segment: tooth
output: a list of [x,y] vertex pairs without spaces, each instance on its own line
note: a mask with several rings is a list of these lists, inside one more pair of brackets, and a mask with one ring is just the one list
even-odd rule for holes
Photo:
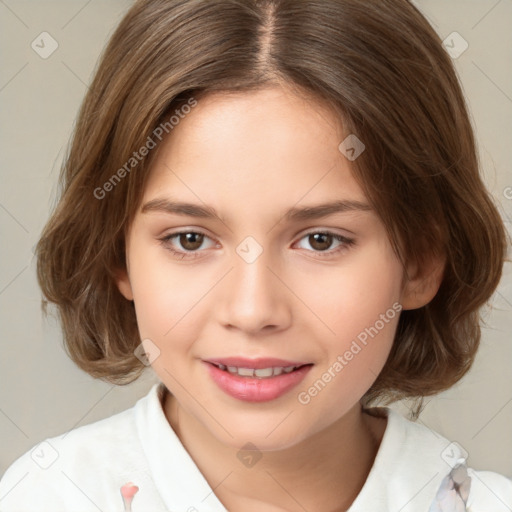
[[273,375],[277,376],[278,375],[282,374],[283,370],[283,368],[281,367],[275,367],[273,370]]
[[222,364],[220,364],[218,365],[219,369],[224,370],[226,370],[226,366]]
[[288,366],[290,367],[285,367],[284,370],[285,373],[289,373],[293,371],[295,367],[293,366]]
[[247,376],[252,377],[254,374],[254,369],[250,368],[251,369],[245,368],[238,368],[238,374],[241,376]]
[[270,368],[256,369],[254,372],[255,376],[258,377],[271,377],[273,374],[273,369],[271,366]]
[[237,367],[232,366],[228,366],[227,369],[230,373],[237,373]]

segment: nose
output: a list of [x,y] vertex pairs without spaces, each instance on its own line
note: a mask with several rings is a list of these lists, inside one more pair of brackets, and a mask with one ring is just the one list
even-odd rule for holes
[[235,254],[233,261],[234,267],[225,278],[224,284],[222,288],[222,303],[219,308],[220,314],[220,319],[224,326],[230,329],[237,329],[246,333],[254,335],[264,331],[278,331],[286,328],[290,325],[291,317],[291,304],[292,294],[283,282],[284,280],[274,268],[268,254],[264,251],[255,261],[248,263]]

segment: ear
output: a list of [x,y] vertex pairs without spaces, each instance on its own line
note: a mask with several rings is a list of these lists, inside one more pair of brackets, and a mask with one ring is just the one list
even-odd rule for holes
[[127,270],[123,269],[116,270],[116,276],[115,281],[120,292],[127,300],[132,301],[133,299],[133,294],[129,276]]
[[446,260],[445,256],[432,255],[429,260],[422,263],[421,267],[417,264],[408,266],[407,273],[404,277],[405,280],[402,292],[402,299],[401,303],[404,310],[418,309],[429,303],[436,295],[442,282]]

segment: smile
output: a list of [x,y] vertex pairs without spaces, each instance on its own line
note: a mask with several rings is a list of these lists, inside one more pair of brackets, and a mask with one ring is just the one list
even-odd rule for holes
[[313,366],[313,363],[303,364],[299,363],[294,365],[280,366],[264,366],[260,363],[258,368],[243,366],[237,366],[208,361],[203,361],[211,379],[219,389],[229,396],[238,400],[249,402],[264,402],[274,400],[288,393],[302,381]]

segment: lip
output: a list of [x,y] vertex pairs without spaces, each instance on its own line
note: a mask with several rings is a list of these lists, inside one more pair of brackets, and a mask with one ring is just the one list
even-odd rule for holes
[[[216,360],[203,361],[211,378],[222,391],[233,398],[247,402],[265,402],[277,399],[298,385],[305,377],[314,364],[310,363],[303,363],[270,358],[251,360],[240,358],[224,358]],[[222,364],[226,366],[234,366],[246,368],[266,368],[272,366],[302,366],[289,373],[283,373],[269,378],[243,377],[218,368],[215,364]]]

